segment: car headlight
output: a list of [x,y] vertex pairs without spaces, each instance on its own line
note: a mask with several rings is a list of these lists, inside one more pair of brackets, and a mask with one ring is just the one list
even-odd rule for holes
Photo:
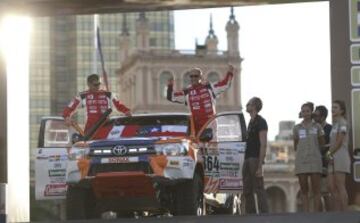
[[69,160],[76,160],[83,159],[87,158],[90,152],[90,148],[86,148],[72,147],[72,148],[69,154]]
[[174,156],[185,155],[187,154],[187,144],[183,143],[167,143],[165,144],[161,144],[155,145],[155,149],[157,154],[160,155]]

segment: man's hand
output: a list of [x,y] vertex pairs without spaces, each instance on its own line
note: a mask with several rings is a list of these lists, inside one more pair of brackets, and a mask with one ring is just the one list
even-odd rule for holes
[[124,113],[127,117],[131,117],[132,115],[131,111],[128,111]]
[[170,78],[169,80],[168,78],[168,85],[174,85],[174,78]]
[[262,177],[263,175],[262,164],[259,164],[259,166],[255,174],[256,177]]
[[235,73],[235,69],[233,65],[232,64],[228,64],[228,72]]

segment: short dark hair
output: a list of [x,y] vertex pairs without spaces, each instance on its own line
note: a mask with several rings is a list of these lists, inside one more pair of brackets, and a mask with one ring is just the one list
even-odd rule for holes
[[342,116],[343,114],[344,118],[346,115],[346,106],[344,101],[340,100],[335,100],[332,102],[338,104],[341,110],[343,110]]
[[99,75],[97,74],[92,74],[87,77],[87,82],[90,83],[96,80],[97,81],[101,80],[100,79]]
[[255,108],[257,111],[258,112],[262,109],[263,103],[262,105],[262,101],[261,99],[257,97],[254,97],[250,100],[252,100],[253,104],[255,107]]
[[324,117],[326,119],[328,115],[328,110],[325,106],[321,105],[317,106],[315,109],[315,111],[318,111],[322,117]]

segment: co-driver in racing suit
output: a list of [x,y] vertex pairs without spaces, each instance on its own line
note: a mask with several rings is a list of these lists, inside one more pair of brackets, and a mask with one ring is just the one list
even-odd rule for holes
[[[86,122],[84,131],[86,135],[89,131],[94,125],[101,117],[106,110],[110,108],[114,105],[118,111],[123,113],[128,116],[132,116],[130,110],[117,99],[112,93],[113,92],[105,91],[100,89],[100,80],[98,74],[90,74],[87,79],[87,83],[89,88],[87,91],[81,92],[76,96],[73,99],[69,104],[63,111],[63,116],[67,125],[72,125],[71,117],[75,112],[80,105],[86,109]],[[94,139],[98,139],[106,137],[108,130],[100,127],[92,138]]]
[[216,113],[215,108],[215,103],[216,97],[230,87],[233,78],[234,68],[232,65],[229,65],[228,71],[224,79],[220,81],[213,83],[201,83],[202,75],[202,71],[198,68],[194,68],[190,70],[191,85],[183,90],[178,91],[174,91],[173,86],[173,79],[169,80],[167,92],[167,99],[172,102],[182,103],[188,106],[193,117],[195,126],[195,132],[197,133],[206,122]]

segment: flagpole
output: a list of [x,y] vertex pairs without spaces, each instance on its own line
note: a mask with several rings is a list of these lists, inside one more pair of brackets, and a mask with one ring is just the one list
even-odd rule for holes
[[99,26],[99,18],[97,14],[95,14],[93,20],[94,18],[94,31],[94,40],[93,44],[94,48],[93,53],[93,61],[92,66],[93,73],[97,73],[97,54],[98,42],[97,37],[98,39],[97,30]]
[[97,58],[97,53],[98,53],[101,65],[102,78],[105,86],[106,91],[108,91],[110,90],[108,82],[107,72],[106,72],[104,59],[102,49],[101,39],[100,32],[100,26],[99,19],[98,15],[95,15],[94,19],[95,19],[94,25],[96,25],[95,28],[95,46],[96,44],[95,50],[96,48],[94,58],[96,59],[94,63],[95,65],[96,71],[97,73],[97,63],[98,65]]

